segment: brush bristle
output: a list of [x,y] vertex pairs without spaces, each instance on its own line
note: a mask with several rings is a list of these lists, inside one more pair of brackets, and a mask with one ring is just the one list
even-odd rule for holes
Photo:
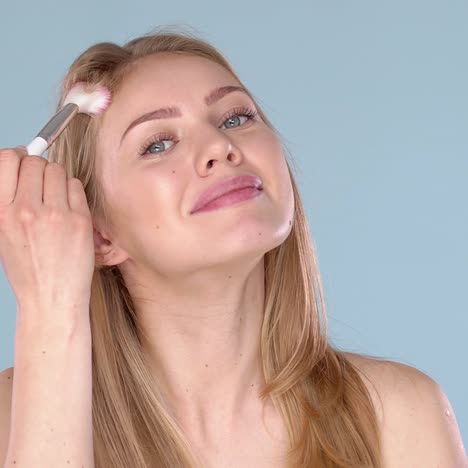
[[63,106],[69,103],[73,103],[77,105],[79,109],[78,113],[85,113],[91,116],[97,116],[106,110],[109,106],[111,102],[111,93],[106,87],[102,86],[94,85],[84,82],[78,82],[69,91],[63,103]]

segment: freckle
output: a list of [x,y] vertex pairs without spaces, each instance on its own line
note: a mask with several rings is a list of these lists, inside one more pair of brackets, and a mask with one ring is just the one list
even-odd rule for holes
[[9,375],[8,380],[12,378],[10,377]]
[[156,227],[156,229],[159,229],[160,228],[158,224]]
[[70,463],[68,459],[67,462],[68,465]]
[[51,428],[51,432],[53,432],[53,428]]
[[208,367],[208,364],[205,364],[205,367]]
[[253,385],[255,384],[251,384],[251,387],[255,386]]
[[289,223],[290,227],[292,223],[291,222],[290,220]]
[[260,236],[263,234],[260,232],[257,234]]
[[42,350],[42,354],[45,354],[47,352],[43,351]]
[[233,277],[230,275],[227,277],[230,279]]
[[13,464],[16,464],[16,462],[17,461],[13,460]]
[[173,169],[172,171],[173,175],[175,172]]
[[240,353],[240,356],[242,356],[242,353]]

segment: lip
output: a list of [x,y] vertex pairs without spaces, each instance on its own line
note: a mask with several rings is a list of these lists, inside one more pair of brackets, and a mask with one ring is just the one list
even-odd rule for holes
[[258,177],[246,174],[238,176],[230,177],[222,180],[214,184],[201,194],[192,208],[190,214],[192,214],[199,210],[209,203],[226,194],[241,189],[252,187],[262,190],[262,182]]

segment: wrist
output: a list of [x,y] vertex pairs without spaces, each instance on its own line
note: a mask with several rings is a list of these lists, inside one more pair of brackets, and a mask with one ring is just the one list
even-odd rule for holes
[[24,302],[17,306],[16,323],[16,333],[20,335],[24,334],[28,335],[41,333],[51,337],[57,337],[70,338],[74,336],[90,333],[89,305],[67,304],[48,306]]

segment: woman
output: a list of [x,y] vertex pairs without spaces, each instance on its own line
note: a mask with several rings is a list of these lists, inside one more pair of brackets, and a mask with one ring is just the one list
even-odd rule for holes
[[[465,457],[452,407],[435,381],[417,369],[394,362],[338,351],[328,343],[324,300],[317,263],[297,185],[287,163],[278,133],[223,56],[212,46],[190,34],[159,32],[132,40],[123,47],[107,42],[92,46],[73,63],[63,82],[61,100],[78,80],[103,84],[113,92],[112,105],[96,120],[80,113],[49,151],[49,161],[63,164],[68,175],[82,180],[93,219],[96,266],[90,292],[90,326],[92,337],[92,409],[94,461],[98,468],[159,467],[408,467],[465,466]],[[207,189],[241,175],[235,204],[212,204],[198,210],[198,199]],[[91,409],[85,397],[91,386],[81,385],[82,400],[70,404],[65,420],[77,421]],[[90,452],[91,442],[82,424],[79,441],[65,436],[65,443]],[[85,365],[72,371],[77,383],[87,382]],[[8,461],[15,459],[16,445],[10,438]],[[2,374],[5,383],[14,369],[9,369]],[[71,401],[57,393],[52,400]]]

